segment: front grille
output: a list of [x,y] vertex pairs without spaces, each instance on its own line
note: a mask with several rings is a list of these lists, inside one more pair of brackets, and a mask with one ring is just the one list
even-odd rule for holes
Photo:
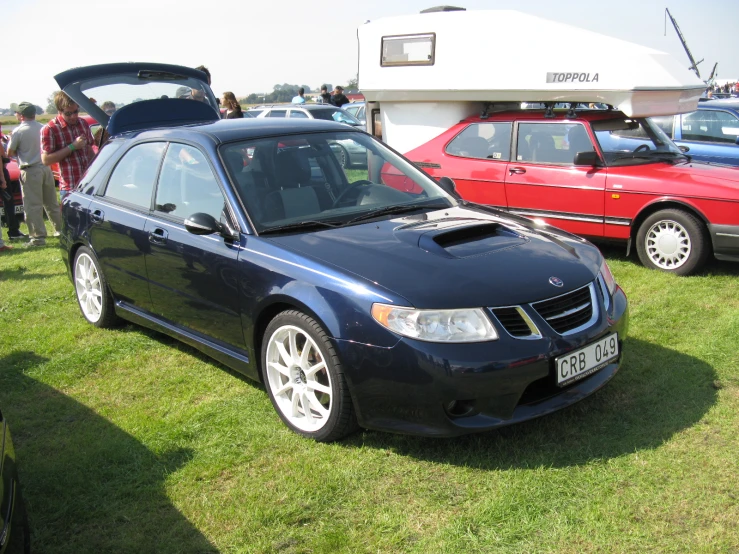
[[532,304],[533,308],[541,315],[554,330],[560,334],[564,334],[589,322],[593,315],[592,295],[591,295],[590,285],[555,298]]
[[492,310],[498,320],[508,333],[515,337],[523,337],[532,335],[532,332],[528,325],[518,310],[514,307],[506,307],[502,308],[495,308]]

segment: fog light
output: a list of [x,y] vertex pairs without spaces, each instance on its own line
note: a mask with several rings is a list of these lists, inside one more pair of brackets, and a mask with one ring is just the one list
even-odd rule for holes
[[444,407],[445,412],[451,417],[462,417],[471,415],[474,411],[475,403],[474,399],[466,399],[464,400],[453,400],[445,404]]

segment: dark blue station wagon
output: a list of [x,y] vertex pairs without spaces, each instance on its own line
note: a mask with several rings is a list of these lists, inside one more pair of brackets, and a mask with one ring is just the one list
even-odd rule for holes
[[[199,71],[177,66],[131,63],[75,69],[56,76],[59,85],[108,129],[110,136],[76,190],[63,203],[65,259],[83,316],[93,325],[107,328],[123,318],[178,338],[249,377],[263,382],[279,416],[293,431],[320,441],[337,440],[360,427],[432,436],[451,436],[494,428],[550,413],[590,395],[613,377],[620,366],[627,327],[627,301],[598,249],[586,241],[552,227],[460,200],[450,179],[437,182],[369,134],[339,123],[314,120],[262,119],[219,120],[215,99]],[[349,142],[366,152],[366,167],[347,169],[338,162],[331,145]],[[109,119],[89,98],[114,101],[120,108]]]

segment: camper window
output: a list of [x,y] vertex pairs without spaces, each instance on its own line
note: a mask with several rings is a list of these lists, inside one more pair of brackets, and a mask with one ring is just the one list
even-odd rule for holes
[[428,33],[424,34],[386,36],[382,38],[381,57],[381,66],[433,65],[435,53],[435,33]]

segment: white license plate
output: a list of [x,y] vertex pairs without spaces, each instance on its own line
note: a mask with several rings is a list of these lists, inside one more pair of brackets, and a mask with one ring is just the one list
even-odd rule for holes
[[[14,210],[16,214],[22,214],[24,213],[23,206],[21,205],[19,206],[15,206]],[[0,216],[4,216],[5,212],[4,207],[0,207]]]
[[603,368],[610,362],[619,356],[619,346],[617,332],[586,346],[555,359],[557,375],[557,385],[563,386],[589,375]]

